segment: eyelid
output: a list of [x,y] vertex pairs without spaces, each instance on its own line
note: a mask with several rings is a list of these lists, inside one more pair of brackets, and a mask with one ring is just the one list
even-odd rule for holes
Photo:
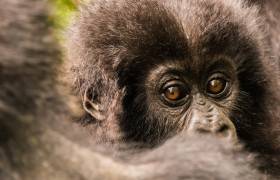
[[227,81],[231,80],[230,79],[230,77],[225,73],[218,71],[220,72],[211,73],[213,74],[209,76],[207,80],[207,82],[208,82],[213,79],[221,78]]
[[179,80],[172,80],[168,81],[164,84],[162,85],[161,90],[163,90],[163,91],[170,87],[174,86],[187,87],[185,83]]

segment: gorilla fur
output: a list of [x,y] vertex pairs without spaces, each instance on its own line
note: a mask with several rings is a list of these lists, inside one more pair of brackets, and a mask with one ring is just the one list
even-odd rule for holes
[[116,159],[112,157],[111,152],[106,153],[92,142],[92,137],[80,126],[68,120],[73,119],[80,111],[75,99],[68,92],[68,86],[58,80],[56,76],[61,75],[59,69],[61,65],[60,49],[51,35],[52,30],[48,21],[49,14],[47,1],[25,0],[2,0],[0,4],[1,29],[0,34],[0,89],[0,179],[11,180],[27,180],[31,179],[54,180],[60,180],[79,179],[83,180],[96,179],[207,179],[262,179],[266,176],[259,173],[252,165],[254,161],[254,155],[244,152],[241,147],[237,147],[223,140],[212,137],[188,137],[183,133],[171,139],[160,147],[138,154],[127,154],[124,159]]
[[121,141],[142,143],[150,145],[157,145],[184,129],[179,123],[167,121],[166,116],[162,117],[163,112],[152,105],[147,92],[147,75],[161,63],[175,59],[186,59],[190,56],[198,59],[204,54],[224,53],[232,59],[236,67],[239,90],[232,107],[228,107],[230,118],[234,124],[239,138],[249,152],[257,153],[261,170],[270,174],[279,175],[280,160],[279,153],[280,147],[279,94],[279,46],[275,39],[279,39],[279,24],[275,20],[279,15],[279,3],[275,1],[209,0],[188,1],[180,0],[171,1],[149,0],[111,0],[105,1],[97,0],[82,7],[80,13],[72,26],[69,37],[68,50],[70,62],[70,74],[75,93],[82,98],[86,91],[90,91],[88,98],[97,103],[103,117],[99,118],[94,117],[87,113],[81,118],[81,122],[87,124],[96,137],[100,137],[104,141],[117,142]]

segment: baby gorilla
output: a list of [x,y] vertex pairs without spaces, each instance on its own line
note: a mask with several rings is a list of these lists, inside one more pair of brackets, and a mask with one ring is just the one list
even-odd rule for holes
[[[108,154],[97,149],[102,148],[93,143],[87,133],[83,133],[80,126],[69,121],[76,114],[75,101],[67,92],[67,87],[59,83],[57,69],[60,65],[60,50],[51,33],[53,29],[49,22],[49,1],[28,0],[2,0],[0,4],[0,17],[4,20],[0,22],[0,90],[0,180],[28,180],[32,179],[49,180],[137,180],[199,179],[209,179],[209,175],[216,179],[258,179],[263,176],[250,165],[252,158],[238,149],[216,138],[182,137],[177,136],[159,148],[136,157],[125,154],[125,159],[117,161]],[[223,164],[222,169],[219,164]]]
[[[68,43],[71,74],[76,94],[81,97],[85,113],[81,119],[82,123],[89,125],[97,137],[113,142],[123,141],[143,144],[147,146],[159,145],[168,138],[183,131],[188,134],[197,133],[212,133],[220,137],[226,137],[235,142],[237,139],[245,143],[247,150],[261,154],[261,168],[276,175],[279,169],[279,118],[279,96],[276,92],[278,75],[277,66],[271,66],[270,59],[273,55],[266,51],[271,45],[263,32],[262,21],[257,6],[251,5],[240,0],[195,0],[191,1],[179,0],[170,1],[166,0],[115,0],[105,1],[97,0],[82,9],[81,14],[73,25],[70,34],[70,39]],[[268,72],[275,72],[275,77],[268,76]]]
[[[125,180],[142,180],[223,179],[236,180],[264,179],[270,177],[256,170],[254,160],[251,153],[245,152],[220,138],[203,136],[189,136],[187,130],[171,139],[158,148],[140,154],[136,157],[125,153],[125,159],[117,160],[104,152],[102,148],[93,143],[88,134],[81,130],[80,126],[69,122],[79,109],[75,105],[75,99],[67,93],[69,88],[56,79],[61,75],[57,70],[60,66],[60,50],[52,36],[52,27],[49,21],[49,1],[27,0],[1,0],[0,5],[0,28],[0,112],[0,180],[28,180],[32,179],[49,180],[69,180],[73,179],[86,180],[104,179]],[[121,106],[127,91],[121,91],[118,84],[114,80],[118,76],[108,76],[111,74],[100,74],[103,81],[92,81],[93,85],[110,85],[110,89],[95,89],[88,87],[84,88],[87,96],[84,96],[84,103],[86,111],[101,125],[99,129],[108,130],[108,134],[114,131],[114,124],[119,128],[118,121],[123,119],[119,116],[125,109]],[[97,72],[110,72],[95,64]],[[174,97],[175,93],[161,93],[163,97]],[[97,90],[111,93],[93,96],[94,91],[96,95]],[[278,46],[271,46],[272,51],[278,52]],[[105,114],[106,107],[115,114]],[[97,105],[104,110],[100,114]],[[143,114],[135,114],[135,117],[143,117]],[[271,164],[276,163],[278,158],[274,158]],[[278,42],[276,36],[272,42]],[[99,24],[105,19],[98,19]],[[170,92],[185,92],[180,90]],[[100,78],[87,76],[87,78]],[[166,61],[171,61],[167,56]],[[97,7],[102,8],[101,3]],[[275,103],[278,99],[272,99]],[[278,7],[273,4],[273,8]],[[99,56],[101,61],[103,56]],[[156,69],[156,64],[152,67]]]

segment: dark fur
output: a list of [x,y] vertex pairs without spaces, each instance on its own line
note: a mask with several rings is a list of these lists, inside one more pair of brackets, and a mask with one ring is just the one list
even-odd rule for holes
[[[238,147],[234,147],[225,141],[211,137],[187,137],[183,134],[172,139],[162,146],[150,152],[143,152],[139,156],[129,155],[123,160],[115,160],[108,154],[101,153],[92,141],[91,136],[84,132],[82,128],[68,121],[76,112],[76,106],[72,107],[72,98],[67,92],[67,88],[57,80],[58,73],[57,69],[60,65],[60,53],[59,48],[51,35],[51,28],[47,20],[48,13],[46,1],[26,0],[5,0],[0,2],[0,25],[1,29],[0,34],[0,89],[0,179],[11,180],[19,180],[40,179],[44,180],[95,179],[204,179],[260,179],[265,178],[250,165],[254,162],[252,155],[245,153]],[[112,89],[117,87],[112,83]]]
[[[177,133],[183,129],[177,121],[171,122],[167,120],[168,116],[161,110],[151,104],[152,100],[148,97],[146,84],[148,76],[154,68],[171,60],[182,60],[194,57],[206,57],[210,59],[215,54],[221,53],[232,59],[237,71],[237,80],[239,84],[239,90],[233,105],[228,107],[230,118],[235,125],[239,139],[244,142],[248,151],[260,153],[261,169],[272,174],[279,174],[280,127],[279,118],[279,95],[276,91],[279,87],[279,49],[274,37],[278,38],[279,30],[279,23],[266,23],[274,20],[269,7],[273,4],[276,13],[280,4],[275,1],[268,2],[262,1],[253,1],[247,2],[234,0],[224,1],[218,0],[190,1],[124,0],[96,1],[83,7],[74,25],[70,35],[69,51],[72,76],[75,92],[81,97],[90,86],[92,101],[99,102],[106,118],[102,121],[95,119],[88,114],[83,115],[82,122],[90,125],[97,137],[117,142],[120,140],[142,142],[151,145],[157,144]],[[192,63],[200,64],[200,60]],[[181,62],[178,66],[184,66]],[[257,11],[262,8],[260,13]]]
[[[67,94],[67,89],[57,79],[58,72],[57,70],[60,65],[60,53],[59,48],[51,35],[51,28],[48,22],[48,4],[42,1],[32,0],[6,0],[0,2],[0,16],[2,20],[0,24],[1,29],[0,36],[0,65],[1,69],[0,100],[0,180],[28,180],[32,179],[49,180],[61,180],[78,179],[82,180],[103,179],[162,179],[192,179],[214,177],[221,180],[225,177],[248,179],[259,176],[258,172],[252,171],[250,163],[253,158],[227,143],[212,137],[205,138],[195,137],[176,137],[161,148],[135,156],[128,154],[124,160],[115,160],[110,156],[100,152],[92,141],[90,137],[80,126],[74,125],[68,121],[75,112],[69,107],[72,103],[71,96]],[[221,163],[226,168],[220,168]],[[195,160],[192,156],[198,156]],[[135,159],[129,161],[130,157]]]

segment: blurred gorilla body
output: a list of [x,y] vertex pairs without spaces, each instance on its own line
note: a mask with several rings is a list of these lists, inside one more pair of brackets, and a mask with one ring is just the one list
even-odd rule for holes
[[111,153],[104,153],[102,149],[97,148],[88,134],[78,125],[68,121],[76,116],[76,108],[74,97],[68,94],[67,87],[60,83],[56,76],[60,74],[57,70],[60,66],[60,53],[59,48],[51,36],[51,29],[47,21],[48,11],[47,1],[23,0],[2,0],[0,4],[1,29],[0,34],[0,117],[0,179],[10,180],[49,179],[58,180],[79,179],[208,179],[262,179],[269,176],[259,173],[256,167],[251,166],[255,162],[251,154],[246,153],[242,148],[234,146],[224,140],[213,137],[190,137],[183,135],[174,137],[160,147],[137,155],[128,154],[124,159],[118,159],[112,158]]

